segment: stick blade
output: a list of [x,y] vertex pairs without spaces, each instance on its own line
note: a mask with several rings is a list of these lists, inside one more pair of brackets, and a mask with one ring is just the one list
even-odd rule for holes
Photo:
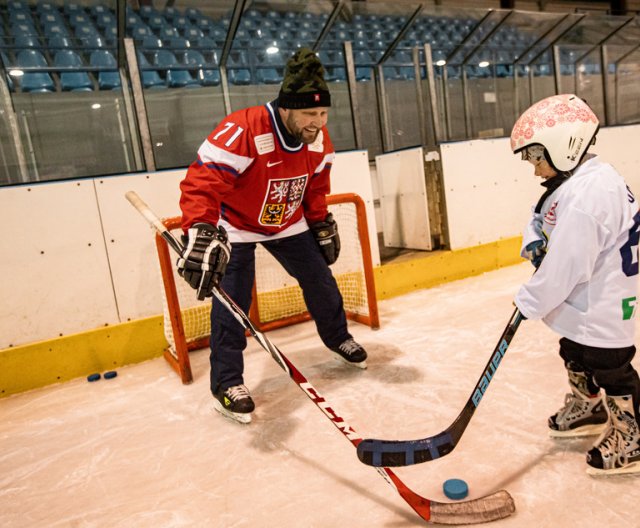
[[443,503],[432,501],[430,506],[431,512],[430,521],[434,523],[450,525],[476,524],[490,522],[508,517],[516,511],[514,500],[506,490],[500,490],[492,494],[474,500],[449,503]]
[[363,439],[357,446],[357,456],[363,464],[375,467],[403,467],[426,462],[448,455],[456,446],[450,433],[446,431],[431,438],[404,441],[396,440]]

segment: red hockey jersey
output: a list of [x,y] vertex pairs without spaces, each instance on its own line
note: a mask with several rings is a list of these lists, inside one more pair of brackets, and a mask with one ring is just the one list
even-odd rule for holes
[[270,104],[252,107],[237,111],[227,116],[202,144],[198,151],[198,159],[189,167],[185,178],[180,185],[181,192],[182,226],[185,231],[195,222],[205,222],[217,225],[221,218],[237,230],[266,235],[274,235],[305,219],[310,223],[324,220],[327,214],[326,196],[330,191],[330,171],[335,153],[326,128],[322,129],[314,143],[288,147],[275,116],[276,109]]

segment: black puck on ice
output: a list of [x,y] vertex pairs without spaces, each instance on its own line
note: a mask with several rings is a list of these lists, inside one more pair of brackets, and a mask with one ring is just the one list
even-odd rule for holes
[[116,377],[117,376],[117,372],[115,371],[108,371],[104,373],[104,378],[107,379],[111,379]]
[[101,376],[99,373],[94,373],[87,376],[87,381],[92,382],[99,380]]

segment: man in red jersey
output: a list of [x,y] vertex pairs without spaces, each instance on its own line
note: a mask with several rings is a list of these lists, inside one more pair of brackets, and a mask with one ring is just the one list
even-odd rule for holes
[[[210,296],[215,283],[219,280],[222,287],[245,312],[249,310],[255,271],[255,247],[260,242],[299,283],[308,309],[314,320],[323,343],[341,359],[351,365],[366,369],[366,351],[349,334],[341,295],[329,267],[338,258],[340,243],[336,224],[326,206],[326,196],[330,191],[330,172],[335,153],[326,126],[331,101],[321,62],[311,50],[302,48],[287,61],[284,80],[277,99],[264,105],[239,110],[226,117],[208,137],[198,150],[198,158],[189,168],[180,186],[182,192],[180,202],[186,250],[178,265],[179,272],[198,293],[199,298]],[[214,297],[211,313],[211,389],[216,410],[242,423],[250,422],[254,403],[243,381],[243,351],[247,345],[244,329]]]

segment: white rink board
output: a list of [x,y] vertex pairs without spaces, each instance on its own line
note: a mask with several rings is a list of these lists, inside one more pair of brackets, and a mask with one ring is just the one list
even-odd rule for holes
[[596,144],[590,148],[590,152],[596,153],[601,156],[603,160],[611,164],[623,177],[637,198],[640,199],[640,125],[634,125],[632,126],[610,127],[599,131],[596,140]]
[[0,219],[5,231],[0,243],[2,258],[2,280],[0,284],[0,349],[60,336],[119,322],[111,281],[99,215],[97,211],[93,179],[4,188],[0,191]]
[[375,213],[372,184],[367,150],[337,153],[331,173],[331,194],[350,193],[358,194],[364,200],[367,215],[368,231],[371,247],[372,263],[374,267],[380,266],[380,260]]
[[[543,181],[533,175],[533,168],[511,152],[509,138],[494,139],[441,144],[441,152],[451,249],[459,249],[520,235],[530,216],[530,211],[544,190],[539,184]],[[636,196],[640,197],[640,125],[604,128],[598,132],[596,144],[588,151],[601,156],[603,160],[613,165],[622,175]]]
[[96,191],[103,222],[105,237],[113,279],[113,288],[117,297],[120,317],[122,322],[138,318],[156,315],[162,312],[162,288],[155,241],[155,232],[126,199],[123,195],[129,190],[135,191],[161,219],[180,215],[179,202],[179,183],[184,178],[186,171],[182,170],[158,172],[145,175],[130,175],[96,179]]
[[[2,307],[0,311],[0,349],[57,337],[162,313],[162,291],[153,230],[123,196],[128,190],[135,190],[160,217],[179,216],[179,184],[187,169],[178,170],[49,183],[30,186],[4,187],[0,189],[0,216],[7,234],[0,244],[3,258],[0,271],[4,279],[1,284]],[[366,150],[338,154],[332,172],[332,193],[356,192],[366,204],[374,265],[379,265],[379,260],[370,172]]]
[[376,164],[380,193],[380,198],[383,221],[383,231],[385,246],[391,247],[424,250],[432,250],[428,209],[428,198],[426,186],[424,166],[424,152],[422,148],[414,148],[376,156]]
[[530,216],[531,208],[544,190],[540,185],[541,180],[533,176],[531,165],[521,161],[520,156],[515,156],[511,153],[508,138],[486,140],[475,140],[441,145],[441,151],[449,233],[451,249],[465,248],[521,235],[523,228]]

